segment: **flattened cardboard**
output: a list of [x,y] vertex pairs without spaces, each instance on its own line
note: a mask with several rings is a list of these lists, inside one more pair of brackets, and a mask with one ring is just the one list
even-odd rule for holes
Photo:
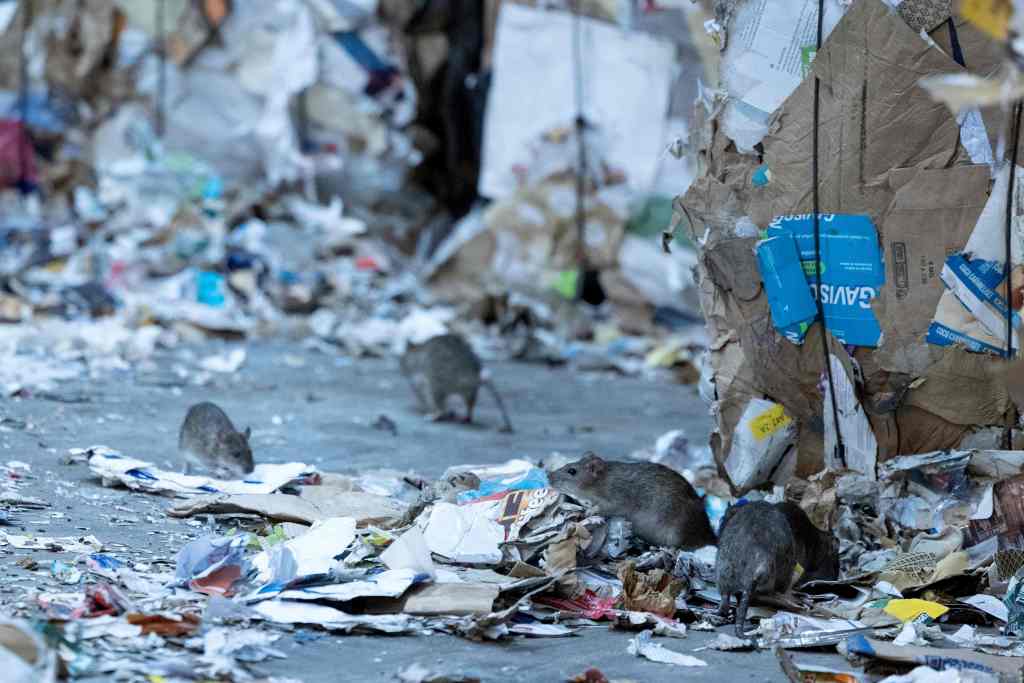
[[943,169],[896,169],[889,174],[888,183],[895,193],[881,225],[886,281],[874,306],[883,334],[883,341],[876,354],[879,365],[890,372],[921,374],[933,361],[924,339],[934,311],[945,289],[939,277],[945,257],[962,249],[986,201],[989,182],[988,166],[970,165]]
[[953,424],[968,426],[1002,424],[1010,403],[1009,395],[1003,381],[991,372],[991,361],[989,357],[972,353],[955,347],[943,349],[943,354],[936,363],[930,366],[923,382],[906,393],[905,404],[916,406],[934,414]]
[[869,638],[863,635],[857,635],[847,640],[847,648],[849,652],[873,658],[903,663],[929,666],[937,670],[954,669],[1018,676],[1024,663],[1024,657],[1008,657],[974,652],[965,648],[942,648],[907,646],[899,646],[892,643]]
[[[902,19],[880,0],[859,0],[843,17],[812,63],[812,72],[820,78],[819,187],[821,209],[838,213],[867,213],[877,226],[892,197],[884,177],[893,169],[907,167],[946,168],[959,152],[959,125],[946,107],[934,100],[916,84],[923,75],[963,72],[953,60],[921,39]],[[771,172],[772,212],[776,215],[810,210],[814,79],[809,78],[782,104],[763,143],[765,162]]]

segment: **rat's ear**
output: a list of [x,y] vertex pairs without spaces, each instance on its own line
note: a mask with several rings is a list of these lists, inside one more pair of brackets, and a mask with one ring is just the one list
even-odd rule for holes
[[596,477],[600,476],[607,470],[607,463],[593,453],[589,453],[584,459],[583,465],[587,472]]
[[244,440],[248,442],[250,438],[251,434],[251,429],[248,425],[243,433]]

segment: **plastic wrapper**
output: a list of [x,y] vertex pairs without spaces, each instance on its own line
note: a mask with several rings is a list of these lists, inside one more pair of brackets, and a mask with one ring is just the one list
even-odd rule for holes
[[751,399],[737,424],[730,451],[724,465],[731,481],[737,489],[746,490],[767,481],[786,453],[794,444],[793,420],[781,405],[762,399]]

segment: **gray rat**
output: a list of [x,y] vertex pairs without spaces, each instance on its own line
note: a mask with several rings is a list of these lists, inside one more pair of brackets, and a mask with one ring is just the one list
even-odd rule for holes
[[721,596],[719,615],[723,617],[727,614],[733,595],[739,595],[735,621],[736,635],[742,638],[750,601],[754,594],[783,593],[790,588],[796,561],[796,549],[792,532],[785,514],[777,506],[761,501],[730,508],[723,520],[717,559],[718,590]]
[[186,473],[194,465],[219,475],[224,474],[239,477],[251,473],[254,467],[253,457],[249,442],[251,431],[247,426],[244,432],[238,432],[224,411],[211,402],[201,402],[190,407],[183,422],[179,435],[179,452],[184,459]]
[[812,523],[804,510],[794,503],[788,501],[777,504],[778,509],[785,515],[792,531],[796,548],[796,559],[804,571],[798,580],[802,583],[816,580],[833,581],[839,579],[839,565],[838,540],[830,533],[821,530]]
[[597,513],[607,517],[623,517],[631,523],[637,536],[654,545],[686,549],[694,549],[714,544],[716,540],[705,511],[703,501],[686,479],[676,472],[662,465],[648,462],[624,462],[606,461],[592,452],[587,452],[580,460],[568,464],[549,474],[551,487],[580,500],[587,501],[595,507]]
[[433,337],[421,344],[410,343],[400,362],[403,374],[408,378],[419,401],[436,419],[441,419],[446,413],[447,399],[452,396],[459,396],[466,405],[465,423],[471,423],[476,399],[481,386],[486,387],[494,397],[504,420],[502,431],[513,432],[503,401],[484,370],[478,357],[468,343],[460,336],[452,333]]

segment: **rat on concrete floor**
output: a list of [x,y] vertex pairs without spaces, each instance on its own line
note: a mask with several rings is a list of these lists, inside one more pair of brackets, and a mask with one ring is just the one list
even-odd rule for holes
[[735,622],[735,632],[738,637],[743,637],[747,611],[754,594],[785,593],[792,582],[796,561],[796,549],[792,531],[785,514],[774,505],[759,501],[731,508],[723,519],[717,562],[718,589],[721,596],[719,616],[726,617],[733,596],[739,596]]
[[716,543],[702,500],[686,479],[670,468],[649,462],[620,462],[604,460],[592,452],[587,452],[582,459],[568,464],[549,474],[549,480],[553,488],[594,506],[596,512],[606,517],[623,517],[632,523],[636,536],[654,545],[686,549],[694,549]]
[[240,477],[253,472],[254,463],[249,441],[251,430],[247,427],[244,432],[238,432],[224,411],[211,402],[201,402],[190,407],[182,424],[179,435],[179,452],[184,460],[186,473],[195,465],[214,474]]
[[778,509],[785,515],[792,531],[796,547],[797,561],[804,570],[799,579],[800,583],[818,580],[832,581],[839,579],[839,552],[838,541],[831,533],[821,530],[812,523],[804,510],[794,503],[788,501],[777,504]]
[[462,337],[450,333],[434,337],[421,344],[410,344],[400,361],[402,371],[409,381],[421,405],[436,419],[442,419],[447,416],[446,407],[449,397],[458,396],[466,405],[465,423],[470,423],[480,386],[486,387],[494,397],[504,420],[502,431],[509,432],[513,430],[502,400],[474,351]]

